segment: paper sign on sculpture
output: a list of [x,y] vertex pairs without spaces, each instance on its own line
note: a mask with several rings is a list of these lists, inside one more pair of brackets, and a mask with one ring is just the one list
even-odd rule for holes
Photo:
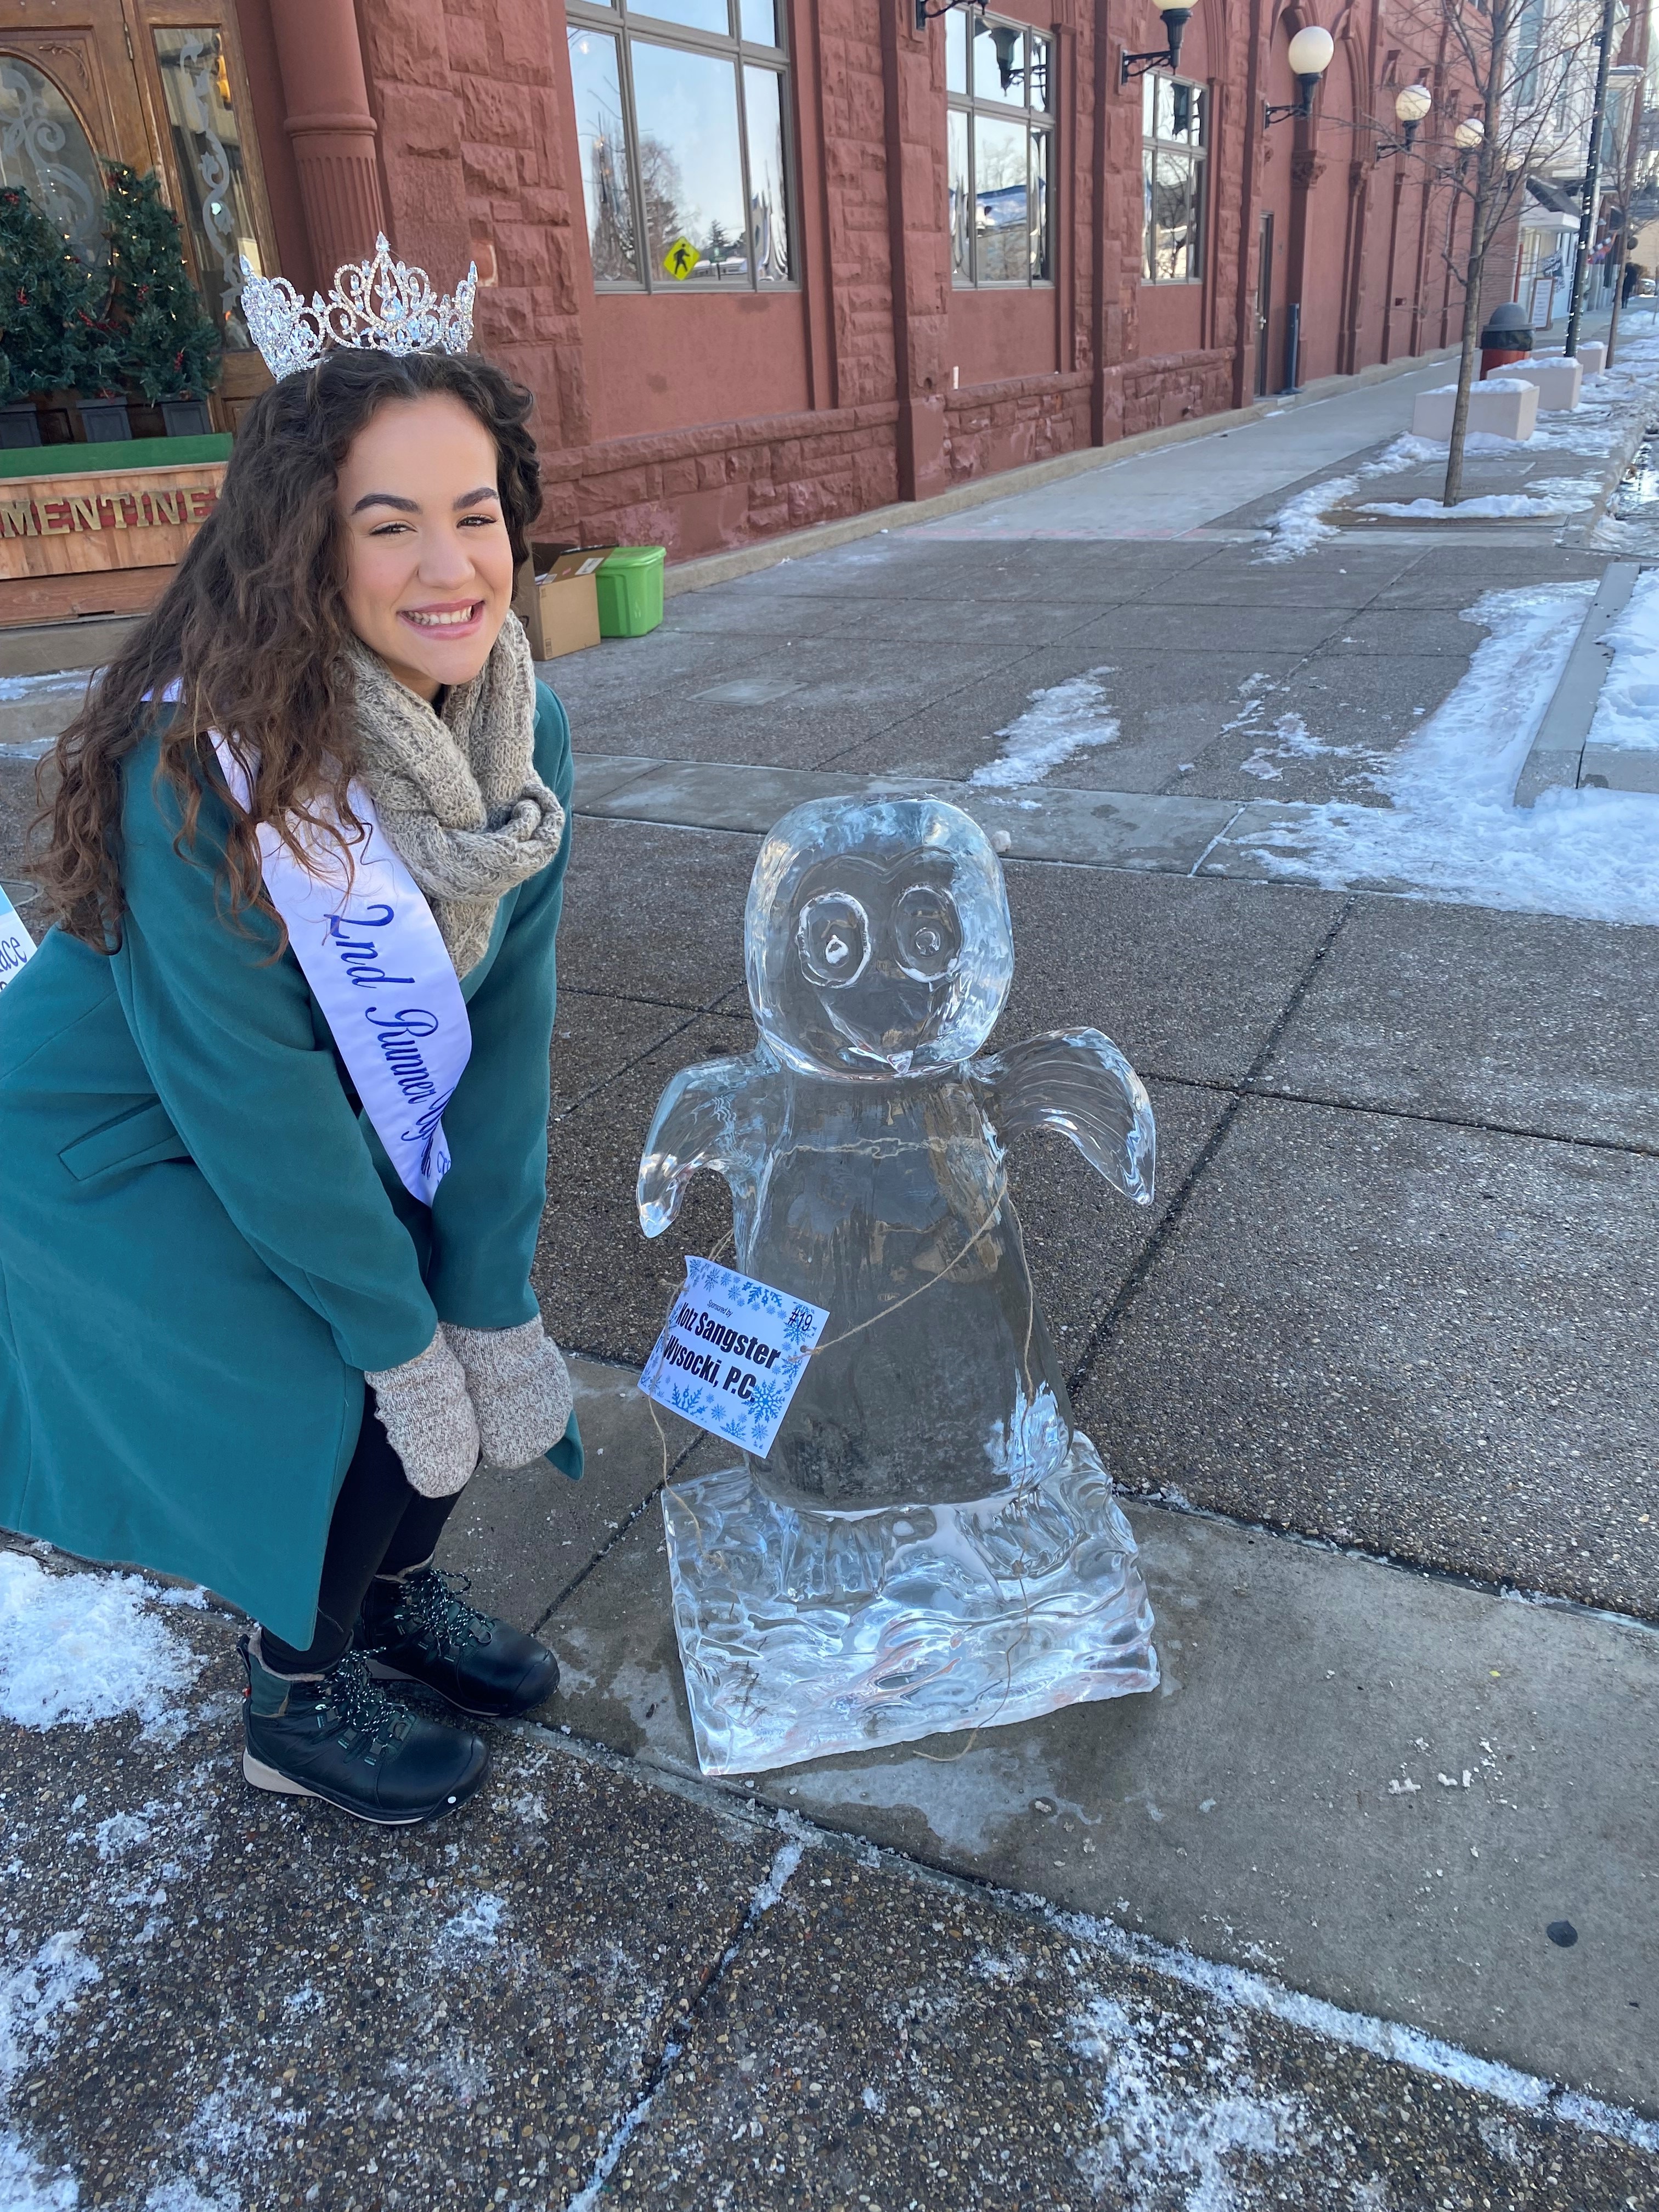
[[763,1458],[768,1454],[827,1317],[825,1311],[703,1258],[686,1261],[687,1279],[639,1382],[645,1394],[694,1424]]
[[1033,1289],[1005,1167],[1004,1141],[1034,1129],[1063,1133],[1106,1180],[1135,1204],[1152,1200],[1155,1129],[1145,1090],[1116,1046],[1094,1029],[1049,1033],[979,1058],[1012,979],[1012,931],[1000,863],[972,817],[933,799],[818,800],[775,824],[758,856],[747,898],[744,955],[758,1049],[685,1069],[662,1095],[641,1161],[637,1200],[646,1235],[661,1234],[699,1169],[722,1175],[732,1191],[735,1258],[744,1279],[829,1316],[768,1445],[750,1460],[664,1492],[673,1605],[698,1754],[704,1771],[745,1771],[964,1727],[991,1726],[1157,1684],[1152,1619],[1132,1535],[1092,1443],[1074,1428],[1063,1373]]

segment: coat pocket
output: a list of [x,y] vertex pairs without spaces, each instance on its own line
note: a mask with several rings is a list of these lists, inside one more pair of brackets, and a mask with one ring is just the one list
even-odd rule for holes
[[123,1115],[63,1149],[58,1156],[63,1165],[76,1180],[86,1181],[118,1170],[127,1170],[166,1161],[187,1161],[191,1158],[160,1102],[152,1102]]

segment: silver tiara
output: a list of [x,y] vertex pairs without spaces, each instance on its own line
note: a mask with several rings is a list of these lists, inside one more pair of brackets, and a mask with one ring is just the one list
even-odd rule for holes
[[336,346],[380,350],[400,356],[429,349],[464,354],[470,346],[477,282],[476,263],[451,298],[436,295],[426,271],[392,259],[386,237],[379,234],[374,259],[338,268],[328,298],[314,293],[308,307],[289,281],[260,276],[243,257],[241,306],[251,337],[276,379],[310,368]]

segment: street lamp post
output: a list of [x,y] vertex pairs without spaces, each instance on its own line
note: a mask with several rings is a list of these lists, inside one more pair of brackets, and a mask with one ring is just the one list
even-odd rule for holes
[[1575,358],[1579,339],[1584,285],[1592,243],[1599,191],[1601,151],[1611,53],[1614,37],[1617,0],[1603,0],[1602,18],[1597,51],[1597,67],[1578,232],[1564,356]]
[[1412,154],[1419,130],[1432,108],[1432,93],[1428,86],[1414,82],[1399,90],[1395,101],[1395,116],[1401,133],[1398,139],[1380,139],[1375,150],[1377,161],[1398,153]]
[[1296,101],[1279,106],[1263,102],[1263,128],[1287,117],[1304,121],[1312,115],[1314,97],[1334,54],[1334,43],[1329,33],[1322,27],[1311,24],[1297,31],[1289,41],[1286,58],[1299,89]]
[[1638,64],[1628,64],[1614,67],[1608,71],[1609,82],[1617,82],[1630,95],[1619,161],[1620,218],[1617,252],[1614,258],[1609,324],[1603,368],[1611,368],[1614,362],[1616,338],[1623,301],[1622,297],[1630,240],[1632,208],[1641,94],[1645,72]]

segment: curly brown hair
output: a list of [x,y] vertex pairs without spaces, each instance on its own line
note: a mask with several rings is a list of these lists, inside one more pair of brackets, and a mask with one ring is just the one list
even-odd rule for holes
[[[56,786],[40,816],[46,847],[31,866],[50,919],[97,951],[118,948],[124,913],[120,830],[125,759],[159,726],[158,777],[174,787],[183,816],[177,847],[186,857],[195,841],[204,788],[226,797],[232,820],[221,873],[232,916],[264,901],[255,825],[269,823],[297,854],[296,824],[328,837],[332,821],[356,833],[348,787],[357,762],[347,647],[353,635],[344,605],[343,534],[336,514],[337,475],[356,437],[386,402],[444,393],[462,401],[492,435],[498,453],[498,488],[515,563],[524,561],[540,500],[540,463],[526,427],[532,395],[484,360],[434,352],[402,356],[341,348],[262,393],[241,417],[220,497],[152,613],[102,672],[42,768]],[[249,811],[228,802],[207,733],[227,732],[252,780]]]

